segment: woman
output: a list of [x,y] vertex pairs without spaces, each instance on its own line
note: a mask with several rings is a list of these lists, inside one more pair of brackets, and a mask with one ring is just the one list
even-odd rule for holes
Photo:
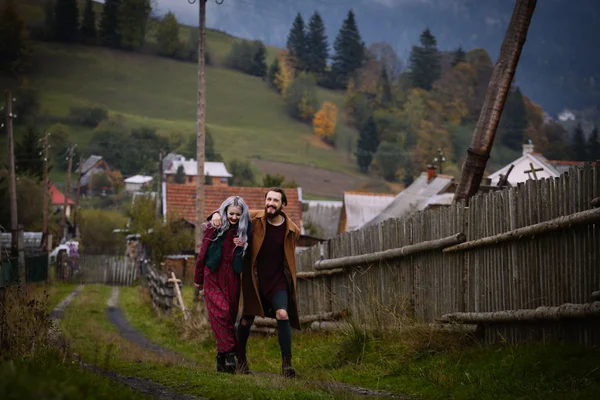
[[235,373],[236,367],[235,353],[237,342],[235,331],[235,325],[240,294],[240,274],[242,270],[242,264],[248,248],[248,241],[251,236],[251,225],[248,207],[242,198],[237,196],[231,196],[221,204],[219,211],[221,216],[225,214],[224,223],[217,228],[209,223],[206,229],[196,264],[194,283],[199,290],[203,290],[209,321],[216,338],[217,353],[217,372]]

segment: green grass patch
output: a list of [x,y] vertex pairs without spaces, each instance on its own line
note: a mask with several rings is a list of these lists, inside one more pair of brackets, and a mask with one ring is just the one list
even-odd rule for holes
[[7,399],[36,399],[59,400],[76,400],[90,398],[101,400],[118,400],[123,399],[140,400],[149,398],[121,384],[81,369],[71,362],[67,361],[55,352],[50,352],[31,359],[19,360],[13,363],[0,363],[0,398]]
[[[178,364],[170,357],[160,356],[131,344],[119,336],[115,329],[105,317],[104,309],[112,288],[99,285],[89,285],[81,292],[66,311],[65,319],[61,322],[61,326],[68,336],[73,349],[84,359],[123,375],[130,375],[151,379],[168,387],[171,391],[198,395],[213,399],[281,399],[288,398],[311,399],[357,398],[344,393],[313,388],[301,382],[285,380],[279,377],[261,376],[244,376],[215,373],[215,353],[211,351],[209,341],[188,341],[178,344],[170,343],[170,347],[174,347],[184,355],[198,362],[196,366],[187,366]],[[151,312],[131,312],[131,308],[146,304],[138,288],[121,288],[120,305],[127,304],[127,315],[136,322],[135,327],[146,334],[156,343],[164,344],[156,339],[175,330],[174,325],[167,325],[171,331],[167,330],[162,326],[153,326],[146,324],[145,318],[153,317]],[[206,346],[208,350],[200,352],[193,350],[199,346]],[[163,337],[163,341],[168,341],[168,337]]]
[[[600,350],[573,345],[548,344],[482,346],[469,339],[431,331],[425,328],[412,328],[378,335],[355,329],[335,335],[293,331],[294,364],[302,379],[324,381],[331,380],[428,399],[562,399],[567,398],[594,399],[600,391]],[[139,288],[127,288],[122,292],[120,303],[132,325],[156,342],[175,351],[190,355],[209,366],[214,358],[215,348],[211,339],[199,341],[181,339],[181,331],[176,324],[168,323],[156,316],[151,308],[142,300],[144,295]],[[276,336],[252,336],[249,341],[248,357],[252,370],[276,373],[280,367],[279,345]],[[192,287],[184,287],[183,295],[186,306],[192,305]]]
[[74,290],[77,288],[78,284],[58,282],[57,283],[36,285],[33,289],[32,293],[34,297],[44,301],[47,310],[51,311],[65,298]]
[[[197,65],[148,55],[96,47],[36,42],[34,49],[34,64],[36,68],[30,79],[30,85],[41,92],[42,113],[65,118],[70,107],[79,104],[92,103],[104,106],[113,114],[122,114],[131,127],[146,126],[155,127],[161,134],[168,135],[173,132],[194,133],[196,129]],[[282,98],[261,79],[223,68],[208,67],[206,72],[207,100],[207,122],[213,134],[217,150],[227,159],[252,157],[310,165],[357,174],[355,166],[347,162],[347,150],[344,146],[334,151],[311,144],[312,129],[310,125],[298,122],[287,114]],[[73,137],[83,149],[91,139],[93,130],[72,126],[71,131]],[[336,132],[342,143],[355,143],[355,132],[340,122]],[[319,90],[319,98],[342,105],[343,93]]]

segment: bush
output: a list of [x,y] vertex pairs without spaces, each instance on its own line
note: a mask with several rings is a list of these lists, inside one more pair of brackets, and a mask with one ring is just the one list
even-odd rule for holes
[[85,249],[86,253],[98,253],[113,254],[125,248],[125,241],[121,234],[112,232],[115,229],[124,229],[127,223],[127,218],[117,211],[107,210],[90,209],[88,210],[81,210],[81,216],[80,225],[82,244]]
[[225,61],[226,65],[231,68],[236,69],[251,75],[265,78],[267,74],[266,55],[266,49],[263,43],[257,40],[253,41],[241,40],[234,43],[230,52]]
[[108,119],[108,110],[102,106],[96,105],[82,105],[70,107],[69,112],[69,119],[74,123],[82,125],[91,127],[95,127],[103,121]]
[[295,79],[291,83],[287,89],[285,97],[285,101],[288,113],[294,118],[304,122],[312,121],[314,115],[319,103],[318,104],[315,79],[308,74],[302,73]]
[[230,183],[233,186],[246,186],[251,187],[256,185],[256,181],[254,173],[250,164],[247,160],[232,160],[229,165],[229,171],[233,176]]

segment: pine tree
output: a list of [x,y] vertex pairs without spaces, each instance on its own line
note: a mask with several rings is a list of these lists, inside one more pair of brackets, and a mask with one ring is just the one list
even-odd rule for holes
[[294,21],[287,38],[287,49],[295,70],[299,72],[307,69],[307,37],[306,35],[304,21],[300,13],[298,13]]
[[454,66],[461,62],[466,62],[466,55],[463,49],[459,46],[457,50],[455,51],[454,55],[454,59],[452,65],[453,66]]
[[43,146],[39,136],[33,127],[29,126],[26,131],[20,142],[17,143],[15,147],[15,163],[17,175],[29,175],[33,177],[38,181],[42,179],[44,169],[43,156]]
[[118,20],[119,29],[121,36],[121,47],[132,50],[140,48],[143,44],[145,37],[146,27],[149,15],[152,10],[150,0],[121,0],[121,5],[119,9]]
[[57,0],[55,6],[55,38],[60,41],[71,42],[77,40],[79,27],[79,14],[77,0]]
[[589,138],[588,151],[588,161],[600,161],[600,140],[597,127],[594,127]]
[[81,26],[81,37],[84,43],[89,44],[95,44],[97,41],[96,16],[93,7],[93,0],[86,0],[83,18]]
[[275,58],[271,64],[268,71],[268,82],[271,87],[276,88],[277,88],[276,81],[277,74],[278,74],[280,70],[279,61],[278,57],[275,57]]
[[588,154],[585,140],[585,136],[582,128],[581,123],[578,123],[575,129],[572,143],[574,160],[579,161],[586,161],[588,158]]
[[173,180],[175,184],[184,184],[186,181],[186,176],[184,170],[184,166],[180,164],[174,176]]
[[325,31],[325,27],[322,19],[318,12],[315,12],[309,21],[307,37],[307,68],[309,71],[320,75],[324,73],[327,63],[329,48]]
[[357,69],[362,65],[365,51],[365,46],[360,36],[356,23],[354,13],[350,10],[347,17],[342,26],[336,38],[334,45],[334,49],[335,53],[333,57],[332,68],[332,74],[339,88],[345,88],[349,80]]
[[413,87],[427,90],[431,89],[434,82],[440,78],[441,74],[441,62],[435,38],[428,29],[426,29],[420,36],[420,40],[421,46],[413,46],[410,57],[411,77]]
[[357,143],[357,152],[356,150],[357,163],[360,169],[363,173],[367,172],[374,156],[379,146],[379,137],[376,124],[374,119],[371,115],[367,120],[365,124],[360,131]]
[[30,53],[30,45],[26,35],[26,27],[25,23],[18,13],[15,4],[14,0],[8,0],[5,4],[0,16],[0,71],[5,71],[18,77],[29,65]]
[[393,101],[391,85],[387,72],[386,68],[381,68],[381,74],[378,85],[380,102],[385,108],[391,105]]
[[266,52],[266,48],[262,42],[257,42],[256,48],[250,73],[255,76],[265,78],[267,75]]
[[45,18],[44,31],[44,37],[47,39],[55,39],[55,32],[56,24],[54,7],[55,9],[54,0],[47,0],[44,7]]
[[121,35],[119,27],[119,9],[121,4],[121,0],[105,0],[104,7],[102,13],[100,27],[100,37],[102,45],[109,47],[118,48],[121,46]]
[[157,29],[157,36],[159,51],[162,56],[172,57],[177,53],[181,46],[179,38],[179,24],[174,14],[169,11],[160,22]]
[[524,135],[528,124],[524,99],[520,90],[518,87],[514,90],[509,92],[499,125],[498,129],[498,133],[501,143],[513,150],[517,151],[521,149],[524,141]]

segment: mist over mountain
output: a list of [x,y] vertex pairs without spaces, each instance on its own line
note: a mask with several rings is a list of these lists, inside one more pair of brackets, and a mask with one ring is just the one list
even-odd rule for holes
[[[354,9],[362,37],[367,44],[383,41],[390,43],[403,60],[407,60],[412,45],[417,44],[420,33],[428,27],[437,39],[440,50],[452,50],[462,45],[463,49],[484,48],[495,61],[515,3],[510,0],[257,0],[225,0],[221,6],[210,0],[207,6],[207,26],[241,37],[262,40],[268,44],[283,47],[294,17],[299,11],[307,21],[315,10],[320,13],[326,25],[328,38],[332,43],[349,9]],[[598,30],[596,22],[600,20],[600,0],[539,0],[535,12],[517,72],[516,81],[526,95],[554,116],[564,108],[581,109],[600,104],[600,91],[596,83],[600,81],[600,54],[594,50],[593,40]],[[198,5],[181,0],[157,0],[159,15],[171,9],[182,23],[198,25]]]

